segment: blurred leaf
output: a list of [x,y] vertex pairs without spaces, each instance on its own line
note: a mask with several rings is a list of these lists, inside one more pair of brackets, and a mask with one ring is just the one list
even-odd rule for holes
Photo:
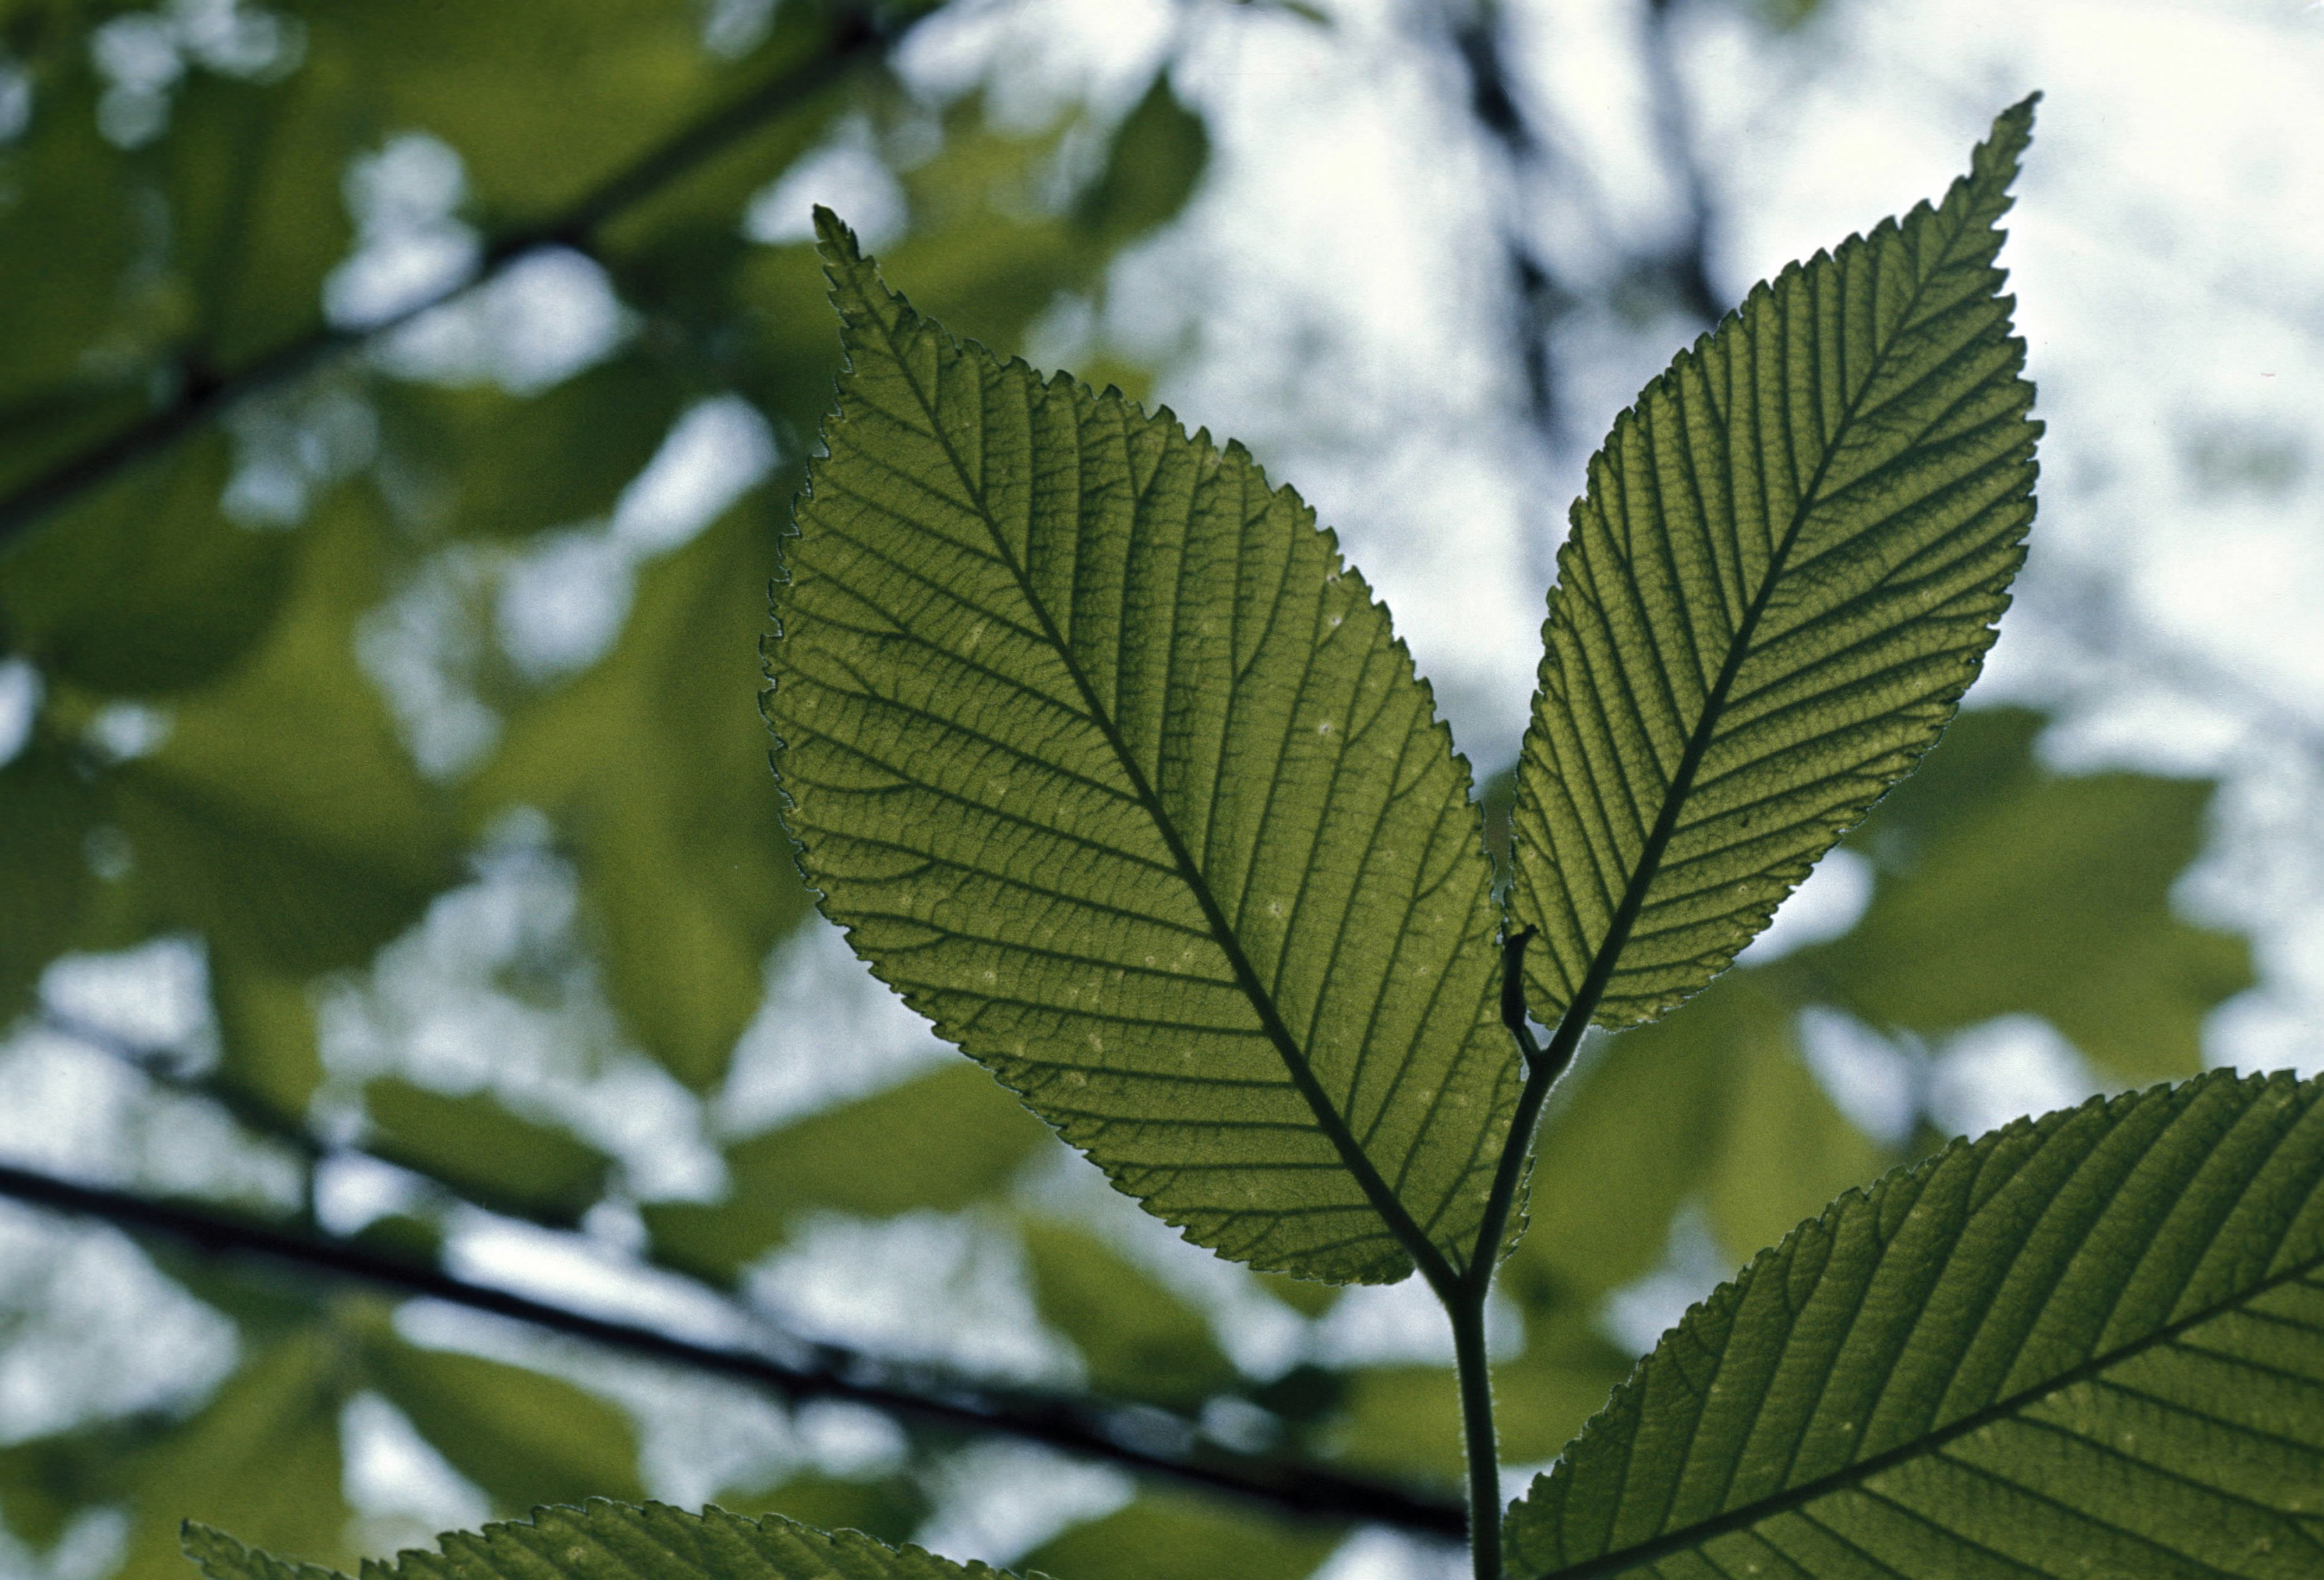
[[14,488],[35,467],[59,460],[64,434],[24,435],[16,418],[58,413],[126,392],[143,406],[142,355],[170,325],[168,310],[131,271],[157,250],[152,212],[134,202],[131,166],[97,131],[96,73],[84,65],[79,29],[55,28],[56,56],[42,77],[34,120],[21,138],[0,147],[0,214],[12,238],[38,238],[38,243],[0,246],[0,344],[8,349],[0,367],[0,409],[11,418],[0,430],[0,475]]
[[721,1282],[785,1238],[788,1225],[800,1213],[823,1209],[876,1218],[919,1208],[954,1210],[990,1197],[1006,1186],[1025,1157],[1044,1142],[1046,1129],[1017,1100],[973,1067],[954,1065],[883,1092],[802,1119],[735,1144],[726,1153],[731,1182],[730,1197],[721,1204],[656,1203],[642,1208],[657,1256]]
[[213,949],[263,969],[293,976],[367,962],[373,951],[417,919],[429,897],[457,877],[450,829],[436,793],[420,780],[352,650],[351,621],[376,598],[379,581],[372,522],[353,491],[343,491],[310,526],[293,601],[262,648],[231,675],[176,704],[166,741],[154,754],[123,764],[114,776],[119,814],[135,849],[135,885],[155,930],[189,926],[209,936]]
[[[656,1502],[638,1507],[600,1502],[586,1509],[542,1508],[529,1521],[489,1526],[481,1533],[444,1538],[441,1554],[411,1550],[370,1568],[374,1580],[503,1580],[520,1575],[540,1579],[629,1576],[640,1580],[1006,1580],[1000,1573],[981,1563],[961,1566],[910,1547],[898,1552],[857,1533],[825,1534],[772,1516],[748,1520],[714,1508],[696,1516]],[[185,1549],[211,1580],[311,1580],[263,1552],[254,1551],[217,1529],[194,1524],[186,1530]]]
[[1795,1033],[1796,1012],[1790,1004],[1746,976],[1734,986],[1722,1028],[1696,1024],[1692,1034],[1721,1046],[1727,1088],[1717,1107],[1721,1130],[1705,1177],[1704,1199],[1720,1246],[1736,1262],[1768,1245],[1849,1187],[1867,1184],[1897,1160],[1839,1112],[1806,1062]]
[[1568,1306],[1553,1310],[1534,1309],[1525,1313],[1526,1342],[1522,1355],[1494,1365],[1493,1373],[1501,1458],[1505,1464],[1539,1463],[1554,1457],[1604,1404],[1609,1392],[1629,1372],[1637,1358],[1600,1331],[1596,1307]]
[[323,1079],[314,1009],[303,978],[271,969],[232,948],[212,947],[208,960],[211,1002],[218,1022],[221,1059],[208,1079],[292,1125],[304,1125],[313,1095]]
[[626,1410],[560,1378],[478,1356],[415,1346],[398,1338],[383,1324],[370,1337],[366,1355],[370,1375],[381,1391],[454,1467],[486,1492],[502,1510],[524,1511],[546,1503],[579,1503],[587,1498],[640,1499],[637,1432]]
[[211,682],[230,669],[264,638],[290,589],[298,538],[287,533],[245,529],[225,518],[218,504],[227,474],[228,441],[213,432],[120,473],[79,498],[0,560],[0,629],[54,678],[99,692],[137,694],[175,694]]
[[537,221],[559,212],[704,114],[717,98],[721,73],[700,42],[698,13],[656,0],[537,0],[524,6],[326,6],[309,14],[317,46],[360,63],[365,110],[382,132],[419,126],[450,143],[462,156],[476,210],[496,227]]
[[159,150],[168,160],[173,250],[191,286],[203,372],[214,376],[231,372],[322,328],[322,280],[350,250],[352,230],[342,189],[346,164],[366,130],[355,109],[362,63],[328,46],[328,30],[310,34],[299,68],[280,82],[254,83],[201,70],[192,73],[173,96],[170,131]]
[[1345,1372],[1339,1407],[1323,1427],[1322,1442],[1337,1469],[1444,1490],[1459,1486],[1464,1464],[1458,1390],[1452,1367],[1406,1363],[1370,1365]]
[[468,786],[479,822],[504,804],[533,804],[556,820],[577,862],[584,905],[601,946],[608,988],[629,1032],[681,1080],[698,1090],[715,1087],[764,992],[764,965],[771,946],[808,908],[781,829],[755,698],[761,684],[754,647],[764,622],[764,589],[775,565],[771,529],[752,501],[644,572],[627,627],[606,660],[512,719],[503,748]]
[[660,360],[632,351],[537,394],[518,397],[490,384],[453,388],[420,383],[383,381],[377,394],[384,441],[414,474],[411,484],[429,501],[422,509],[455,531],[472,536],[512,537],[606,516],[664,439],[689,392],[684,381]]
[[104,1503],[118,1492],[120,1465],[135,1446],[129,1434],[152,1423],[111,1421],[0,1447],[0,1513],[8,1532],[34,1549],[51,1548],[78,1514]]
[[351,1236],[352,1243],[415,1268],[438,1267],[444,1236],[443,1227],[436,1221],[408,1213],[390,1212],[371,1220]]
[[16,758],[0,766],[0,1028],[31,1007],[40,977],[48,961],[72,946],[96,883],[86,851],[97,813],[91,795],[68,749],[37,730]]
[[1755,288],[1741,309],[1673,363],[1616,421],[1573,510],[1545,628],[1545,653],[1518,768],[1511,919],[1542,932],[1525,956],[1529,1009],[1552,1024],[1577,1005],[1592,1024],[1616,1028],[1657,1018],[1721,973],[1834,841],[1932,746],[1978,670],[2024,551],[2039,428],[1996,256],[2034,112],[2031,98],[2004,113],[1938,207],[1924,204]]
[[1158,73],[1148,89],[1116,130],[1105,167],[1076,203],[1076,216],[1102,247],[1117,247],[1175,218],[1194,193],[1209,160],[1209,138],[1204,121],[1176,98],[1166,72]]
[[2046,720],[2038,713],[2011,707],[1968,712],[1957,721],[1923,776],[1884,803],[1850,846],[1870,854],[1881,870],[1872,906],[1852,932],[1785,961],[1816,991],[1865,1019],[1935,1035],[2015,1012],[2043,1016],[2117,1080],[2141,1082],[2190,1074],[2200,1068],[2200,1024],[2210,1009],[2255,981],[2246,940],[2181,921],[2172,910],[2171,889],[2200,849],[2214,783],[2118,772],[2061,777],[2041,767],[2032,747]]
[[1219,1348],[1207,1318],[1152,1275],[1089,1232],[1061,1223],[1033,1218],[1021,1228],[1031,1263],[1033,1291],[1041,1316],[1072,1340],[1088,1365],[1088,1387],[1102,1396],[1148,1401],[1176,1410],[1191,1410],[1238,1380],[1236,1369]]
[[351,1511],[343,1497],[339,1416],[353,1381],[339,1348],[341,1338],[327,1327],[310,1324],[246,1361],[200,1413],[161,1442],[134,1468],[134,1515],[127,1556],[117,1580],[181,1580],[184,1571],[178,1530],[185,1519],[226,1521],[294,1558],[337,1564],[346,1560],[346,1533]]
[[480,1206],[547,1222],[571,1225],[603,1197],[612,1160],[562,1127],[538,1123],[514,1115],[487,1091],[452,1097],[392,1077],[373,1081],[364,1088],[364,1107],[375,1131],[366,1148],[385,1159],[434,1178]]
[[1309,1319],[1320,1317],[1338,1300],[1342,1292],[1341,1286],[1277,1273],[1254,1273],[1253,1277],[1265,1291]]
[[712,1502],[722,1508],[742,1515],[777,1514],[822,1530],[857,1530],[890,1546],[904,1543],[934,1510],[919,1483],[901,1474],[856,1481],[811,1473],[788,1478],[771,1489],[757,1492],[723,1492]]
[[1241,1504],[1155,1487],[1143,1489],[1137,1501],[1107,1516],[1073,1528],[1028,1554],[1017,1566],[1022,1571],[1049,1573],[1076,1580],[1299,1580],[1314,1572],[1346,1533],[1341,1525],[1271,1517]]
[[1606,1293],[1652,1271],[1663,1259],[1672,1218],[1683,1200],[1701,1190],[1725,1137],[1731,1077],[1729,1038],[1754,1026],[1762,1009],[1746,978],[1737,971],[1664,1021],[1625,1033],[1585,1053],[1557,1094],[1537,1139],[1529,1190],[1531,1226],[1503,1266],[1499,1285],[1529,1312],[1578,1305],[1594,1312]]

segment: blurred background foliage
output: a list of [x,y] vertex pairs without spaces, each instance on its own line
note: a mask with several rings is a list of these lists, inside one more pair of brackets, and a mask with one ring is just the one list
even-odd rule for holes
[[[1136,330],[1139,268],[1194,225],[1231,148],[1181,69],[1209,41],[1241,64],[1420,43],[1431,125],[1467,125],[1462,179],[1518,202],[1563,159],[1499,8],[1157,1],[1131,66],[1030,100],[1011,77],[1059,9],[998,1],[541,0],[513,5],[9,0],[0,10],[0,1026],[5,1161],[707,1342],[788,1353],[817,1343],[938,1392],[993,1384],[1106,1401],[1170,1453],[1314,1465],[1449,1497],[1459,1466],[1449,1352],[1421,1291],[1338,1292],[1213,1263],[1112,1196],[989,1079],[936,1048],[812,914],[784,845],[754,706],[766,582],[838,354],[804,221],[810,199],[842,205],[918,305],[958,331],[1148,399],[1219,350]],[[590,1495],[718,1501],[1088,1579],[1432,1573],[1443,1548],[982,1435],[769,1394],[359,1282],[9,1205],[0,1224],[0,1573],[71,1580],[180,1575],[175,1524],[192,1515],[286,1556],[345,1565],[448,1525]],[[2052,767],[2043,700],[1969,712],[1729,976],[1664,1024],[1589,1046],[1544,1127],[1531,1219],[1495,1310],[1505,1459],[1545,1462],[1690,1299],[1842,1189],[2015,1114],[2200,1069],[2207,1016],[2259,979],[2247,938],[2172,904],[2212,835],[2215,776]],[[1675,160],[1669,222],[1622,233],[1584,264],[1511,221],[1469,244],[1508,263],[1471,291],[1500,371],[1482,381],[1556,465],[1604,427],[1588,392],[1648,370],[1720,308],[1706,153],[1673,152],[1674,28],[1811,37],[1851,0],[1613,5],[1649,99],[1642,158]],[[1559,512],[1541,502],[1523,563],[1545,567]],[[1506,807],[1490,747],[1480,762],[1489,835]]]

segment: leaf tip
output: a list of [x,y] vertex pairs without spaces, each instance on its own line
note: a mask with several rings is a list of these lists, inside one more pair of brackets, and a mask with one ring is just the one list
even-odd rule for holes
[[813,222],[818,251],[828,263],[838,267],[859,262],[862,260],[856,233],[828,207],[817,203],[813,208]]
[[2014,181],[2032,138],[2037,107],[2044,95],[2037,89],[2000,113],[1996,118],[1986,140],[1978,145],[1972,162],[1975,174],[2005,190]]

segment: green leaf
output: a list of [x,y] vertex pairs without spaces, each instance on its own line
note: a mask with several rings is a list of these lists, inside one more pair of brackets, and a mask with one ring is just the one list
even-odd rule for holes
[[688,391],[669,366],[648,354],[633,353],[603,363],[537,395],[519,397],[491,385],[449,389],[429,384],[382,382],[376,392],[384,440],[412,472],[412,487],[429,501],[429,512],[460,532],[477,537],[514,537],[608,515],[666,436]]
[[[538,1580],[548,1575],[580,1580],[1002,1580],[1002,1573],[980,1563],[959,1565],[914,1548],[892,1548],[853,1531],[826,1534],[772,1515],[750,1520],[713,1507],[697,1516],[651,1502],[640,1507],[594,1501],[586,1509],[542,1508],[527,1521],[486,1526],[481,1534],[454,1533],[440,1539],[440,1553],[407,1550],[391,1564],[366,1564],[365,1574],[378,1580]],[[184,1532],[185,1551],[211,1580],[318,1580],[207,1526],[189,1522]]]
[[773,1488],[723,1492],[715,1502],[737,1514],[773,1513],[822,1529],[860,1531],[892,1547],[902,1544],[926,1520],[934,1508],[924,1488],[909,1474],[893,1474],[858,1480],[811,1473],[789,1477]]
[[0,622],[13,644],[53,676],[99,692],[146,694],[178,693],[226,674],[264,638],[290,589],[296,536],[241,528],[222,515],[219,501],[227,476],[228,444],[223,436],[213,433],[164,457],[126,469],[81,498],[0,563]]
[[764,620],[761,593],[772,556],[772,528],[746,504],[643,573],[631,619],[613,651],[596,666],[512,718],[504,746],[467,787],[475,823],[484,827],[507,804],[532,804],[553,818],[576,861],[586,915],[597,938],[608,990],[627,1030],[678,1079],[697,1090],[715,1086],[764,993],[765,959],[775,942],[805,914],[808,901],[785,850],[761,730],[750,712],[756,681],[749,644]]
[[115,808],[135,851],[134,884],[152,928],[189,927],[255,968],[291,976],[366,963],[374,951],[417,919],[429,898],[458,876],[447,810],[413,768],[377,694],[355,661],[350,625],[378,597],[381,527],[351,492],[343,491],[307,528],[297,589],[263,644],[230,675],[177,703],[161,748],[120,767],[112,776]]
[[0,766],[0,1025],[5,1025],[31,1006],[40,977],[49,961],[72,946],[96,883],[86,851],[97,818],[92,798],[67,749],[38,730],[15,758]]
[[135,1521],[119,1580],[172,1580],[184,1575],[174,1537],[181,1520],[222,1520],[279,1549],[330,1562],[344,1553],[350,1511],[343,1497],[339,1413],[351,1391],[335,1333],[311,1323],[260,1353],[230,1379],[201,1413],[156,1447],[134,1477]]
[[1041,1315],[1071,1339],[1086,1362],[1088,1389],[1108,1398],[1137,1400],[1191,1410],[1235,1382],[1239,1373],[1218,1346],[1208,1319],[1158,1280],[1087,1231],[1056,1222],[1033,1220],[1021,1231],[1031,1264],[1033,1292]]
[[796,1217],[818,1209],[882,1218],[916,1209],[956,1210],[1003,1190],[1025,1159],[1045,1142],[1046,1132],[1017,1102],[971,1068],[944,1070],[871,1097],[803,1118],[734,1144],[725,1154],[732,1186],[726,1201],[713,1205],[678,1202],[649,1204],[641,1209],[658,1258],[722,1282],[731,1282],[746,1264],[785,1240]]
[[1466,771],[1381,606],[1294,493],[1270,488],[1248,454],[1106,397],[956,342],[889,290],[835,218],[818,216],[851,363],[797,519],[766,705],[801,862],[829,914],[881,977],[1157,1215],[1229,1257],[1342,1282],[1396,1280],[1421,1256],[1438,1272],[1467,1263],[1517,1091],[1516,1061],[1497,1016],[1490,877]]
[[625,1410],[561,1379],[482,1357],[415,1346],[400,1340],[383,1321],[366,1348],[372,1380],[455,1468],[485,1491],[502,1509],[524,1510],[549,1502],[577,1503],[589,1497],[640,1498],[637,1432]]
[[1160,73],[1116,130],[1106,165],[1076,205],[1077,216],[1103,246],[1115,247],[1160,225],[1178,215],[1190,198],[1209,161],[1209,136],[1203,119],[1176,98],[1166,72]]
[[611,1159],[562,1127],[538,1123],[514,1115],[486,1091],[450,1097],[394,1077],[374,1081],[364,1089],[366,1112],[376,1131],[367,1148],[380,1156],[429,1176],[480,1205],[536,1220],[571,1225],[604,1196]]
[[1248,1507],[1156,1488],[1115,1512],[1072,1529],[1027,1556],[1023,1567],[1086,1580],[1300,1580],[1314,1572],[1343,1536],[1343,1529],[1333,1524],[1267,1518]]
[[2171,889],[2200,850],[2214,782],[2116,772],[2061,777],[2043,770],[2031,749],[2044,716],[2015,708],[1972,712],[1958,720],[1924,769],[1877,809],[1852,843],[1879,865],[1880,881],[1866,916],[1849,934],[1786,960],[1815,991],[1874,1021],[1938,1035],[2013,1012],[2043,1015],[2107,1071],[2128,1082],[2184,1077],[2201,1069],[2201,1020],[2215,1006],[2255,980],[2245,940],[2186,922],[2172,913]]
[[1513,910],[1542,936],[1526,955],[1532,1010],[1554,1021],[1579,1001],[1604,1026],[1649,1020],[1707,984],[1757,932],[1810,867],[1935,741],[1989,646],[2033,513],[2033,398],[1993,258],[2034,110],[2031,99],[2006,113],[1946,198],[1784,271],[1650,385],[1592,460],[1552,593],[1539,687],[1520,762]]
[[1513,1573],[1530,1576],[1772,1575],[1896,1580],[1973,1575],[2306,1575],[2324,1563],[2324,1081],[2219,1073],[2015,1124],[1843,1197],[1688,1314],[1508,1517]]

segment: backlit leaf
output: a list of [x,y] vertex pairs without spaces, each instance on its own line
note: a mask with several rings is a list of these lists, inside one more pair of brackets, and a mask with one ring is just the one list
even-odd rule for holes
[[[440,1539],[440,1552],[407,1550],[390,1564],[366,1565],[366,1574],[381,1580],[534,1580],[551,1575],[578,1580],[1002,1580],[1001,1573],[978,1562],[962,1566],[912,1547],[896,1550],[854,1531],[825,1534],[773,1515],[749,1520],[713,1507],[698,1516],[653,1502],[639,1507],[595,1501],[585,1509],[542,1508],[525,1522],[486,1526],[481,1534],[455,1533]],[[318,1580],[204,1525],[188,1523],[185,1549],[211,1580]]]
[[1221,1253],[1268,1268],[1349,1281],[1400,1278],[1416,1254],[1456,1267],[1467,1262],[1516,1092],[1515,1060],[1496,1013],[1489,877],[1467,773],[1382,608],[1293,493],[1270,488],[1249,455],[1126,405],[955,341],[891,293],[827,213],[819,221],[850,361],[779,587],[768,712],[804,869],[873,969],[1157,1214]]
[[1897,1580],[1969,1575],[2301,1575],[2324,1564],[2324,1082],[2218,1073],[2015,1124],[1843,1197],[1688,1314],[1508,1518],[1512,1573],[1527,1576],[1767,1575]]
[[1542,933],[1526,956],[1533,1013],[1553,1022],[1580,999],[1605,1026],[1650,1020],[1711,980],[1816,860],[1935,741],[1989,646],[2033,513],[2033,394],[1994,261],[2033,110],[2031,100],[2005,114],[1945,199],[1784,271],[1674,363],[1616,423],[1575,508],[1551,600],[1539,690],[1521,758],[1514,826],[1516,916]]

